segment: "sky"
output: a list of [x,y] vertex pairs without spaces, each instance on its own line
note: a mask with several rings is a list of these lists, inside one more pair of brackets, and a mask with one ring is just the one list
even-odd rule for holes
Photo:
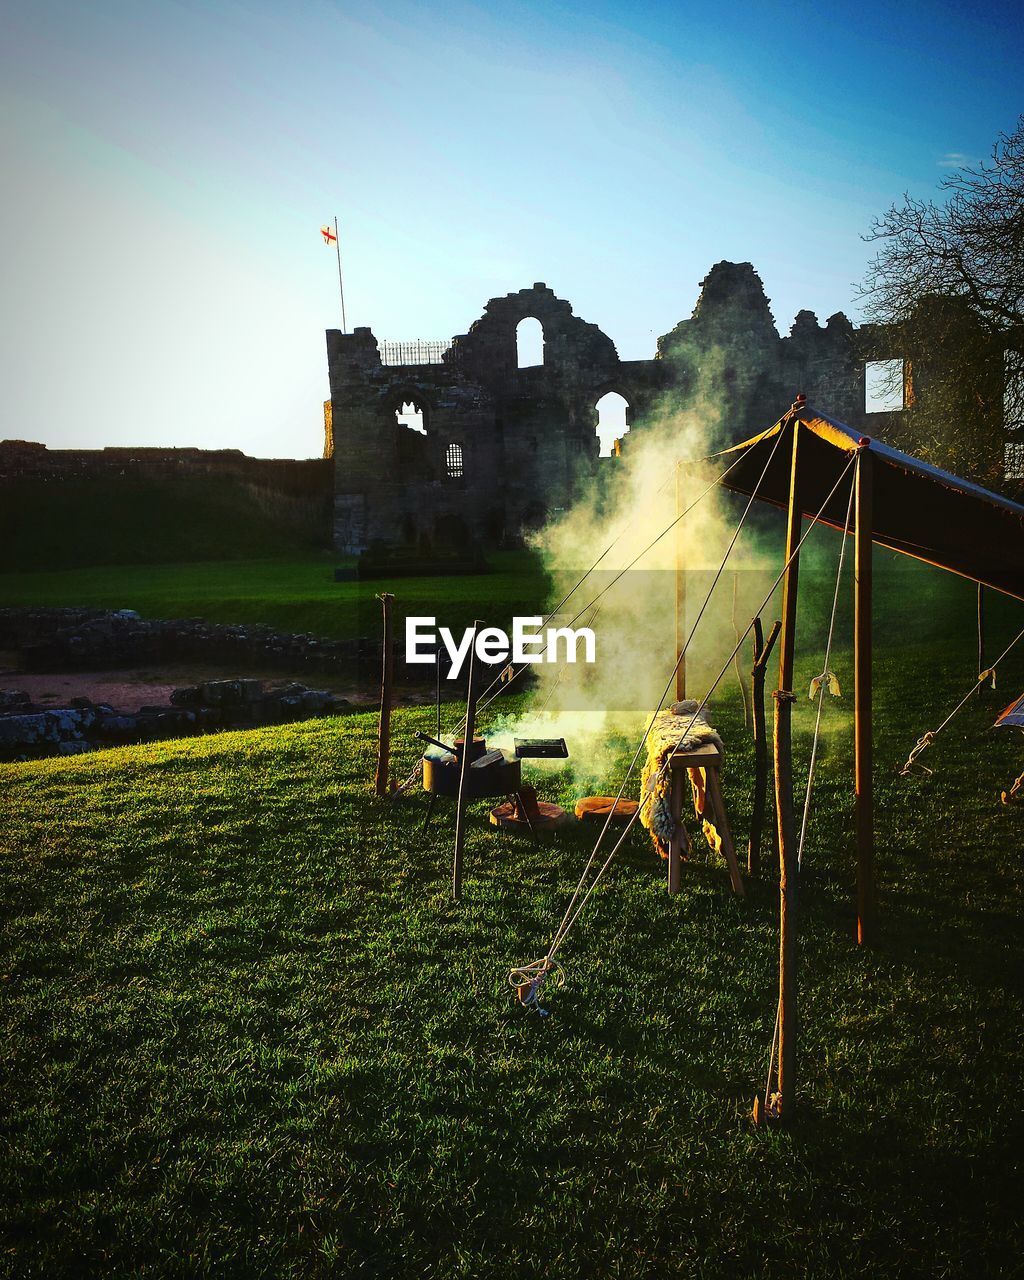
[[322,403],[328,394],[324,329],[340,326],[336,262],[318,229],[339,217],[349,327],[368,324],[379,339],[446,338],[466,331],[489,298],[544,281],[613,339],[623,359],[650,358],[658,336],[691,313],[703,275],[720,259],[755,263],[783,334],[800,308],[857,315],[856,288],[872,251],[861,236],[904,191],[928,197],[951,166],[983,159],[1024,110],[1024,24],[1018,4],[650,2],[504,0],[499,4],[300,0],[294,3],[6,0],[0,63],[0,437],[41,441],[52,448],[134,444],[236,448],[263,457],[312,457],[322,453]]

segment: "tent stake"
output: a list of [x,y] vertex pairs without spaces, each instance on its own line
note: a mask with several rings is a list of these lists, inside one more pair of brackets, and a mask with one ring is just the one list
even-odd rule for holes
[[481,623],[478,619],[474,622],[472,643],[469,654],[467,702],[464,737],[460,763],[459,785],[457,799],[455,837],[452,878],[452,897],[457,901],[461,898],[462,874],[462,859],[465,836],[465,820],[466,789],[474,742],[477,693],[476,656],[476,642]]
[[392,603],[395,597],[390,592],[379,595],[383,609],[383,631],[381,696],[377,762],[375,776],[375,791],[378,796],[385,796],[389,790],[390,736],[394,658],[393,649]]
[[855,523],[855,614],[854,622],[855,710],[855,765],[857,876],[857,940],[860,945],[869,942],[873,925],[874,887],[873,789],[872,784],[872,610],[873,456],[866,438],[861,443],[856,466]]

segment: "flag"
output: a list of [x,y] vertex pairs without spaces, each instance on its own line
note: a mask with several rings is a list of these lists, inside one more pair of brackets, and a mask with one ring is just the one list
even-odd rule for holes
[[328,225],[323,225],[320,229],[322,235],[325,243],[329,245],[337,240],[335,232]]

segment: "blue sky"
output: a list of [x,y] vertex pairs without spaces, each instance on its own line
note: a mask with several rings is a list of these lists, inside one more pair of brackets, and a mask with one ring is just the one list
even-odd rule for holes
[[651,356],[657,336],[691,312],[701,277],[719,259],[751,260],[761,273],[781,332],[800,308],[857,315],[853,294],[870,252],[859,236],[902,191],[930,195],[953,157],[981,158],[1024,109],[1024,29],[1018,5],[667,3],[333,3],[36,3],[8,6],[0,62],[4,196],[0,204],[0,436],[40,440],[53,447],[135,443],[236,447],[261,456],[316,456],[322,447],[321,405],[327,390],[323,329],[339,324],[335,264],[317,229],[337,213],[341,222],[349,320],[387,338],[446,337],[468,328],[489,297],[544,280],[614,339],[624,359]]

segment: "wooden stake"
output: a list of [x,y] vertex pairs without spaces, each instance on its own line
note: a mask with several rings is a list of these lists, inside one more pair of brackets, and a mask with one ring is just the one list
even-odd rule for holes
[[394,657],[393,649],[392,605],[394,598],[393,594],[385,593],[379,596],[383,607],[383,628],[381,702],[377,762],[375,776],[375,790],[378,797],[388,794],[389,784],[390,735]]
[[778,1056],[778,1082],[779,1104],[776,1118],[786,1122],[792,1118],[796,1088],[795,1078],[797,1007],[797,848],[793,795],[791,715],[795,696],[792,691],[799,577],[799,556],[797,550],[800,541],[802,524],[798,462],[799,458],[800,422],[794,418],[787,530],[786,558],[779,660],[779,687],[775,693],[774,731],[775,787],[780,872],[780,933],[779,966],[780,1010]]
[[[685,570],[683,564],[682,521],[675,527],[675,648],[678,661],[675,676],[675,692],[676,702],[686,698],[686,655],[683,650],[686,643],[686,614],[687,598]],[[682,499],[682,464],[677,460],[675,470],[675,512],[678,519],[683,510]]]
[[435,655],[436,707],[436,737],[440,739],[441,735],[441,657],[442,650],[440,646],[438,646]]
[[857,847],[857,940],[861,945],[869,941],[873,923],[874,887],[873,793],[872,780],[872,608],[873,458],[869,444],[861,446],[856,465],[855,520],[855,608],[854,631],[856,843]]
[[667,888],[670,895],[677,895],[681,889],[681,877],[683,850],[689,851],[688,839],[682,817],[684,787],[687,777],[685,770],[670,767],[671,803],[671,811],[674,821],[673,832],[669,842],[667,865]]
[[[737,647],[734,657],[734,666],[739,686],[743,708],[743,716],[744,728],[748,725],[749,719],[746,690],[740,656],[740,651]],[[737,618],[737,612],[739,577],[739,570],[733,572],[732,619],[735,640],[738,646],[741,640]]]
[[751,671],[753,733],[755,752],[755,773],[753,803],[748,844],[748,875],[759,876],[761,868],[761,848],[767,802],[768,774],[768,756],[764,694],[767,663],[781,628],[781,621],[775,621],[765,644],[761,620],[758,616],[754,621],[754,661]]
[[456,814],[455,843],[453,857],[452,888],[453,897],[457,902],[461,897],[462,875],[462,859],[465,835],[465,807],[467,799],[467,781],[469,776],[474,738],[477,694],[476,663],[476,638],[482,624],[479,620],[474,622],[472,645],[469,654],[467,704],[460,769]]

